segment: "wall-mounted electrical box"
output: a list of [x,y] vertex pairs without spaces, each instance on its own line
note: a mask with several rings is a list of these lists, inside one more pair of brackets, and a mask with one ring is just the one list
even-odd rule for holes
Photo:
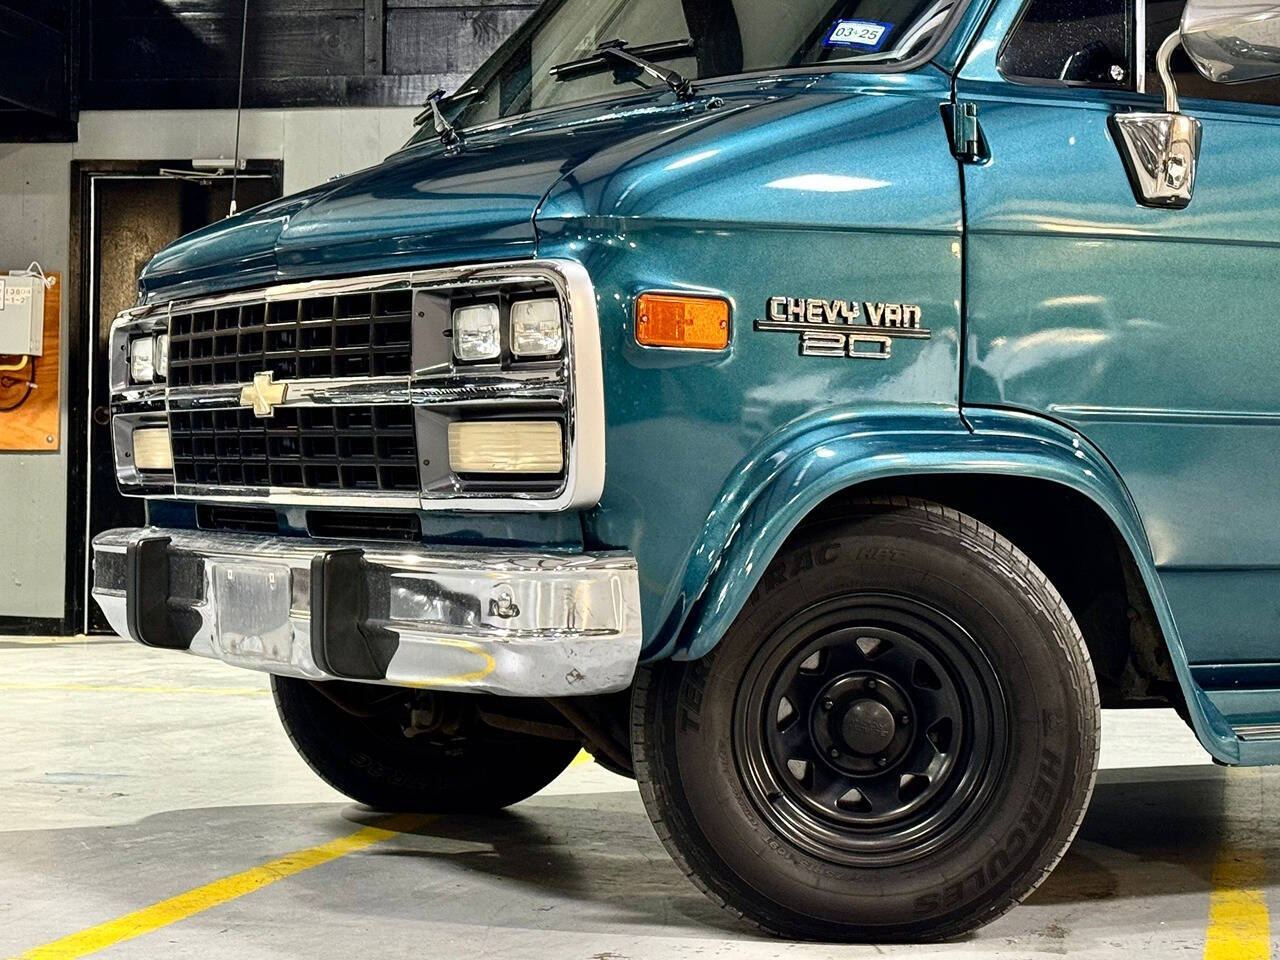
[[43,339],[45,286],[41,276],[29,276],[24,272],[6,275],[0,274],[0,355],[37,356],[42,355]]

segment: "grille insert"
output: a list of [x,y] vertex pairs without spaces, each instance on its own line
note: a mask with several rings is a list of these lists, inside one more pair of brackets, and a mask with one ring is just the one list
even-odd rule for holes
[[276,512],[269,508],[237,507],[218,505],[202,505],[197,507],[197,526],[202,529],[226,530],[243,532],[274,533],[280,531]]
[[310,488],[345,491],[418,492],[419,482],[413,412],[409,405],[381,405],[373,406],[280,408],[269,418],[257,418],[249,408],[174,412],[169,415],[176,484],[206,487],[267,487]]
[[411,291],[391,290],[258,303],[173,313],[170,320],[169,384],[177,387],[249,382],[257,371],[270,370],[279,379],[408,375],[411,365]]
[[310,537],[337,539],[373,539],[403,541],[415,541],[421,537],[421,526],[416,514],[397,511],[374,512],[330,511],[309,510],[306,516],[307,530]]

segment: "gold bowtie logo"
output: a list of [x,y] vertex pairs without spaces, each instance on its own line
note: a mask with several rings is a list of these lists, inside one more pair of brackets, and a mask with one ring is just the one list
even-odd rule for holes
[[243,407],[252,407],[255,415],[259,418],[266,418],[272,416],[274,407],[285,402],[288,390],[288,382],[274,383],[274,371],[260,371],[254,375],[252,384],[242,387],[239,404]]

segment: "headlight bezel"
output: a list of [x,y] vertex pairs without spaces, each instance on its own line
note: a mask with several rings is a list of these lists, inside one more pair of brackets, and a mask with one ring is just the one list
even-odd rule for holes
[[132,376],[131,352],[135,341],[151,339],[153,364],[158,351],[158,339],[163,336],[167,358],[168,338],[167,314],[154,314],[147,308],[140,307],[123,312],[113,323],[109,332],[109,359],[108,368],[110,387],[113,395],[124,393],[129,394],[164,390],[167,386],[167,368],[161,376],[156,376],[153,368],[153,379],[149,381],[139,381]]

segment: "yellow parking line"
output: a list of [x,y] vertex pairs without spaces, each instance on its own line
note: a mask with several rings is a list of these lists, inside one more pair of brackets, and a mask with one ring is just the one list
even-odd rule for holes
[[[1269,916],[1266,900],[1266,864],[1263,851],[1259,849],[1263,794],[1263,780],[1257,768],[1232,768],[1225,772],[1223,818],[1228,826],[1212,874],[1209,916],[1203,960],[1269,960],[1271,954]],[[1237,820],[1248,817],[1242,829],[1231,826],[1233,819]]]
[[48,683],[0,682],[0,691],[102,692],[123,694],[196,695],[237,696],[266,696],[269,692],[265,687],[197,687],[76,683]]
[[1268,908],[1265,901],[1263,856],[1258,850],[1224,850],[1213,872],[1213,882],[1204,960],[1265,960],[1271,956]]
[[26,951],[13,960],[74,960],[118,943],[138,937],[255,891],[287,877],[313,868],[396,836],[419,828],[431,819],[426,816],[399,816],[388,818],[381,827],[367,827],[324,844],[295,852],[257,867],[223,878],[117,918]]
[[586,750],[580,750],[571,762],[569,766],[574,767],[586,764],[593,763],[593,758]]

